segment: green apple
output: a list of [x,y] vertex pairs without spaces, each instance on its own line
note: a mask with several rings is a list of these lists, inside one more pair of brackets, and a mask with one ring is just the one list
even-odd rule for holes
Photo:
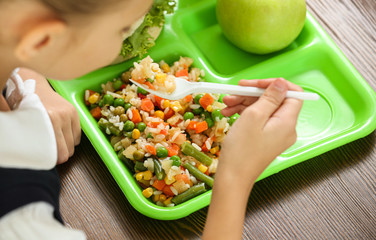
[[303,28],[306,16],[306,5],[305,0],[217,0],[216,13],[218,21],[226,38],[240,48],[248,52],[259,54],[265,54],[274,52],[282,49],[286,47],[295,40]]

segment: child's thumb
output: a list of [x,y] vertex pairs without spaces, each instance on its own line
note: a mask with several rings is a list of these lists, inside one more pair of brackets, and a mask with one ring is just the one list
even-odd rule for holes
[[260,98],[254,105],[254,107],[258,109],[261,113],[262,111],[262,116],[266,117],[268,120],[272,114],[278,109],[285,99],[288,88],[288,86],[286,80],[280,78],[272,82],[261,97]]

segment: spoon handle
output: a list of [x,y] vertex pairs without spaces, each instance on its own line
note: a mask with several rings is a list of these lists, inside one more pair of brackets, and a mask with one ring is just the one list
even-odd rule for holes
[[[200,82],[195,84],[194,92],[196,93],[201,92],[220,93],[237,95],[244,96],[251,96],[260,97],[265,91],[265,89],[254,87],[241,86],[235,85],[220,84],[214,83]],[[320,98],[319,94],[307,92],[287,91],[286,97],[290,98],[294,98],[304,100],[317,100]]]

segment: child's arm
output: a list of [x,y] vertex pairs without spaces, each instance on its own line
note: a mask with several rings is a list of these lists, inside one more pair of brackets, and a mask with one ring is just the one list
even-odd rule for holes
[[77,110],[66,100],[56,93],[50,86],[45,77],[38,74],[31,70],[21,68],[18,73],[21,76],[23,80],[32,79],[36,81],[36,92],[47,111],[53,125],[57,145],[58,155],[57,164],[61,164],[68,160],[69,157],[73,155],[75,146],[79,144],[81,136],[81,130],[79,118]]
[[204,239],[240,239],[242,234],[244,217],[248,198],[255,181],[268,165],[279,155],[296,141],[296,133],[295,129],[299,113],[303,102],[295,99],[285,99],[286,91],[290,90],[301,91],[301,88],[282,79],[267,79],[269,80],[241,81],[239,85],[255,86],[264,88],[268,87],[264,95],[258,99],[251,97],[230,96],[223,99],[229,107],[221,111],[225,115],[230,115],[236,112],[241,112],[241,115],[232,127],[224,142],[215,179],[211,203],[203,236]]

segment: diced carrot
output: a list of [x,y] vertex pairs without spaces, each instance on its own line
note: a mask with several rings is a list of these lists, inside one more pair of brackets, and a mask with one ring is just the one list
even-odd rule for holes
[[184,97],[184,101],[187,103],[189,103],[193,98],[193,96],[191,95],[186,95],[188,96]]
[[165,120],[166,120],[173,116],[175,113],[171,107],[169,110],[165,115]]
[[205,143],[204,143],[201,148],[201,151],[204,152],[208,152],[209,151],[208,148],[207,148]]
[[149,89],[154,90],[156,90],[154,86],[155,85],[152,85],[148,80],[147,82],[146,80],[145,85],[147,85]]
[[149,127],[153,128],[157,128],[162,122],[150,122],[146,125]]
[[160,135],[161,134],[166,136],[168,133],[169,132],[165,129],[163,129],[160,131]]
[[164,101],[164,99],[156,95],[154,95],[154,98],[156,103],[158,107],[161,107],[161,103],[163,99]]
[[179,174],[175,176],[176,181],[182,180],[183,181],[187,184],[190,184],[190,180],[187,174]]
[[170,157],[178,154],[179,153],[179,149],[180,149],[178,145],[174,144],[170,145],[172,146],[167,147],[168,152],[168,156]]
[[152,101],[148,98],[144,98],[146,99],[142,99],[141,104],[141,109],[147,112],[149,112],[153,110],[154,110],[154,105]]
[[146,145],[145,147],[148,152],[153,155],[156,155],[156,148],[154,146],[150,145]]
[[177,72],[176,72],[175,76],[177,77],[181,77],[185,76],[188,77],[189,75],[188,69],[185,68],[181,70]]
[[195,130],[197,134],[202,132],[208,129],[208,125],[206,121],[203,121],[198,123],[197,122]]
[[206,172],[204,173],[209,176],[209,167]]
[[166,187],[165,185],[162,191],[165,195],[172,197],[176,195],[171,191],[171,187],[170,185],[166,185]]
[[214,99],[210,94],[206,93],[203,97],[200,98],[199,102],[201,106],[205,109],[207,109],[208,106],[214,103]]
[[140,114],[138,110],[136,109],[132,109],[132,117],[131,121],[135,123],[138,123],[142,121],[141,115]]
[[210,138],[208,138],[203,142],[205,143],[201,146],[201,150],[204,152],[208,152],[209,150],[206,146],[206,142],[209,141],[210,145],[212,145],[215,138],[215,136],[214,136]]
[[162,191],[166,185],[165,181],[164,180],[160,180],[156,179],[153,184],[152,186],[157,189],[157,190]]
[[196,126],[198,122],[196,121],[190,121],[187,127],[188,130],[195,130],[196,128]]
[[95,108],[90,111],[91,115],[96,119],[97,119],[97,120],[101,118],[101,109],[99,106]]

